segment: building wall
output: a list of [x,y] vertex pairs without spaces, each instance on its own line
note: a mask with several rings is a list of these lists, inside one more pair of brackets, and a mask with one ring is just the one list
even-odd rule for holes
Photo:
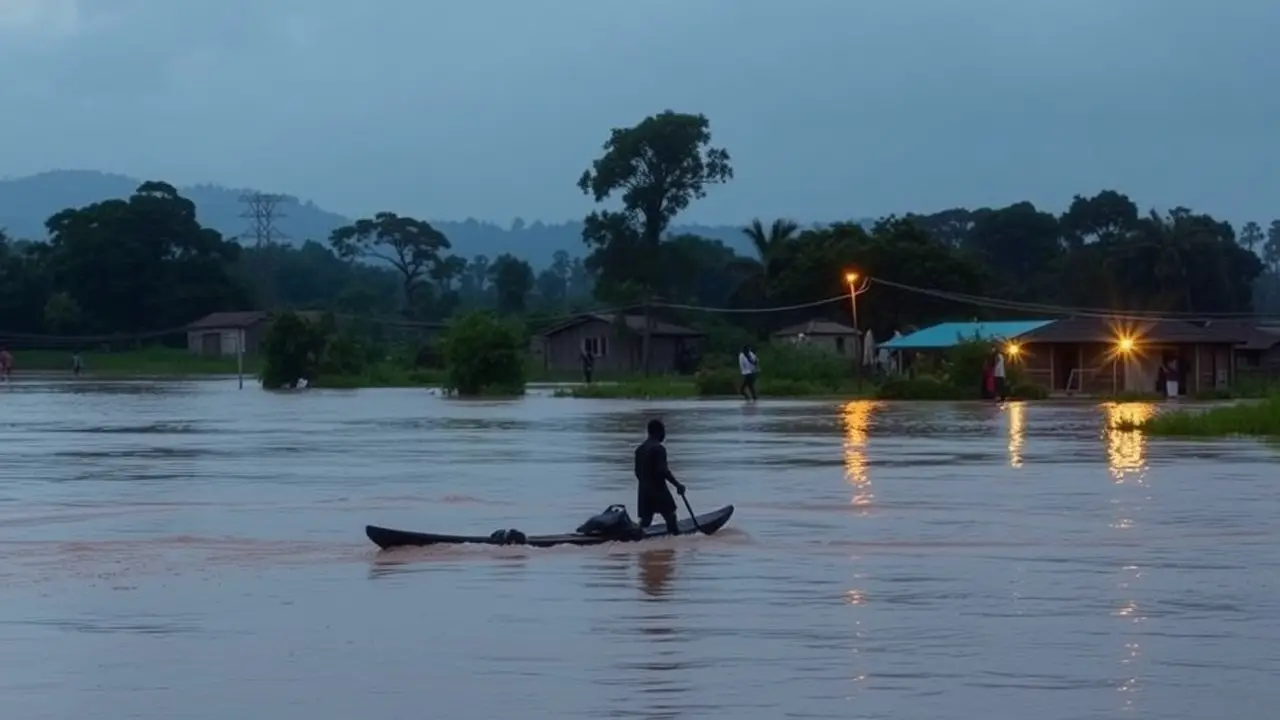
[[[856,359],[860,357],[858,336],[853,334],[845,335],[805,335],[804,347],[822,350]],[[776,343],[784,343],[797,344],[798,338],[794,335],[781,335],[773,337]]]
[[[643,339],[638,333],[620,332],[613,324],[597,320],[588,321],[566,328],[547,337],[543,343],[544,368],[554,371],[581,371],[580,351],[588,342],[600,349],[595,358],[595,373],[632,372],[641,370],[643,362]],[[651,340],[650,367],[654,372],[672,372],[676,370],[681,344],[697,350],[698,338],[676,338],[668,336],[653,336]]]
[[[1166,352],[1176,353],[1182,366],[1184,381],[1183,393],[1192,393],[1229,386],[1234,378],[1231,346],[1223,344],[1208,345],[1178,344],[1142,345],[1127,357],[1118,353],[1114,345],[1098,343],[1027,344],[1019,360],[1027,380],[1055,392],[1064,392],[1071,381],[1071,391],[1089,395],[1102,395],[1119,391],[1130,392],[1155,393],[1160,365]],[[1072,369],[1082,369],[1079,379],[1071,379]]]
[[[237,345],[240,329],[210,328],[208,329],[190,330],[187,334],[189,352],[197,355],[233,357],[237,354]],[[265,323],[260,323],[244,330],[245,338],[245,356],[251,356],[258,352],[264,336]]]

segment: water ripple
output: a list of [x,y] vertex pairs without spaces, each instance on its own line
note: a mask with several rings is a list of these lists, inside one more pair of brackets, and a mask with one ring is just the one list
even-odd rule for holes
[[[1113,429],[1119,416],[1152,411],[1141,405],[825,402],[603,402],[559,400],[537,390],[521,401],[460,402],[417,391],[268,393],[236,390],[234,381],[109,383],[31,380],[5,387],[0,420],[6,451],[0,457],[0,693],[9,716],[29,718],[218,718],[275,714],[318,719],[421,714],[444,717],[687,718],[1118,717],[1204,718],[1231,706],[1232,717],[1269,718],[1280,697],[1280,552],[1274,446],[1238,441],[1203,443],[1157,441]],[[588,548],[457,547],[377,552],[361,535],[364,523],[470,534],[513,525],[529,532],[561,532],[613,502],[632,502],[631,449],[655,414],[667,420],[671,460],[697,510],[735,503],[734,521],[720,535]]]

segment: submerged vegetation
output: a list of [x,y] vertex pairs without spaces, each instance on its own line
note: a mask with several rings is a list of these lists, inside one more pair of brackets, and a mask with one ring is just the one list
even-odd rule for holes
[[476,311],[462,316],[453,321],[445,332],[442,344],[445,373],[445,391],[462,396],[495,395],[518,395],[524,393],[526,380],[525,342],[523,329],[486,311]]
[[1201,410],[1188,409],[1163,412],[1142,420],[1125,420],[1117,423],[1117,428],[1123,430],[1141,430],[1150,435],[1182,437],[1219,437],[1242,436],[1280,437],[1280,396],[1274,395],[1262,401],[1244,401],[1230,405]]

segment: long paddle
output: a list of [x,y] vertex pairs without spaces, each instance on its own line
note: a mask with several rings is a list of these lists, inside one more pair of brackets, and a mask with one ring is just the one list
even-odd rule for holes
[[696,515],[692,509],[686,495],[682,492],[680,495],[689,513],[695,528],[698,532],[704,532],[698,522]]

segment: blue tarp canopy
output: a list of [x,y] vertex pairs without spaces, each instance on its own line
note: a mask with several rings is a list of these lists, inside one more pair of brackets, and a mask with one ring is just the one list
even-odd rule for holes
[[1027,321],[963,322],[947,322],[887,341],[880,345],[881,349],[894,350],[911,350],[944,349],[952,347],[964,340],[1009,340],[1048,325],[1055,320],[1031,320]]

